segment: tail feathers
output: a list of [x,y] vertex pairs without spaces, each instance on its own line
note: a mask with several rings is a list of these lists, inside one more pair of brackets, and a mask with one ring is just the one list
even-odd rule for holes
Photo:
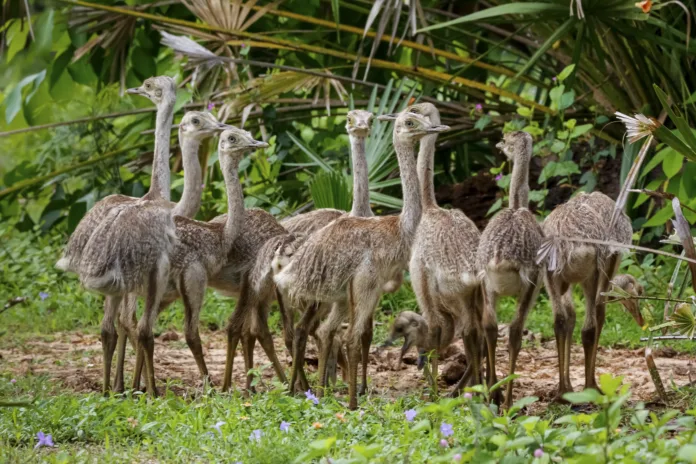
[[75,270],[74,266],[72,266],[71,260],[64,256],[62,256],[55,265],[55,268],[62,271],[69,272],[75,272]]

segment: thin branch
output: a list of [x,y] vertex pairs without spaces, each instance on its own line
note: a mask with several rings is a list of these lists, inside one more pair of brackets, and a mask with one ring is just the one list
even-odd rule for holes
[[6,189],[0,191],[0,199],[10,194],[31,186],[41,183],[54,178],[62,174],[98,163],[107,159],[115,157],[132,150],[143,148],[147,146],[151,146],[152,141],[148,141],[129,147],[110,152],[92,159],[64,168],[60,169],[39,177],[22,181],[14,184]]
[[[692,338],[684,335],[667,335],[663,336],[660,336],[652,337],[652,340],[689,340],[693,341],[696,340],[696,338]],[[649,341],[650,337],[644,337],[639,340],[642,341]]]
[[[629,189],[628,192],[635,193],[639,193],[647,195],[651,197],[662,199],[666,200],[671,201],[678,197],[673,194],[668,192],[662,192],[645,189]],[[696,214],[696,210],[686,205],[682,204],[681,207],[690,211]]]

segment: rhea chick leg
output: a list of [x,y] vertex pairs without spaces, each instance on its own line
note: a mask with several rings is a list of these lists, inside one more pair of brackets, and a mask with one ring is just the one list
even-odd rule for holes
[[115,325],[115,321],[118,316],[119,307],[121,303],[122,297],[120,296],[110,296],[106,298],[104,308],[104,314],[101,326],[101,336],[103,355],[103,393],[107,395],[110,390],[110,381],[111,367],[114,351],[116,347],[118,337]]
[[[496,364],[496,351],[498,334],[497,319],[495,310],[497,302],[498,295],[487,286],[484,286],[484,304],[482,322],[483,329],[486,340],[487,350],[487,383],[489,388],[497,383]],[[499,404],[501,399],[501,392],[498,390],[491,394],[494,402]]]
[[599,269],[595,268],[591,276],[582,283],[586,308],[585,322],[583,326],[581,334],[585,358],[585,389],[594,388],[599,390],[595,376],[595,369],[596,349],[598,337],[598,329],[596,297],[598,293],[599,275]]
[[204,298],[207,284],[207,278],[205,270],[201,266],[195,265],[188,268],[182,275],[179,284],[179,291],[182,297],[184,308],[184,330],[186,342],[193,355],[201,376],[203,383],[210,380],[208,370],[205,362],[201,340],[198,327],[200,313]]
[[289,388],[290,393],[295,394],[296,382],[300,379],[302,389],[310,389],[304,373],[304,367],[303,369],[307,340],[309,329],[315,318],[318,311],[319,303],[312,303],[306,310],[295,328],[293,351],[292,372]]
[[[510,325],[509,330],[510,376],[515,373],[516,364],[522,343],[522,336],[524,325],[530,309],[533,307],[539,293],[540,285],[538,275],[538,271],[535,271],[528,276],[531,282],[524,290],[521,296],[515,318]],[[512,405],[512,399],[513,385],[514,381],[510,381],[507,386],[505,406],[508,410]]]
[[572,334],[575,323],[575,313],[573,305],[571,286],[560,277],[553,272],[547,270],[546,277],[546,286],[552,306],[554,315],[554,329],[556,340],[558,358],[559,374],[559,383],[556,401],[563,401],[563,394],[573,391],[569,373],[570,354],[570,350],[572,342]]
[[240,294],[235,310],[230,317],[227,326],[227,333],[228,343],[227,347],[225,371],[223,379],[223,384],[222,391],[226,392],[230,390],[232,386],[232,377],[234,360],[237,346],[240,340],[251,308],[250,287],[251,287],[245,275],[242,284]]
[[137,295],[133,294],[128,294],[122,301],[119,313],[117,329],[118,333],[116,375],[114,381],[114,390],[121,393],[125,390],[124,367],[127,341],[129,340],[134,351],[137,351],[137,334],[136,330],[137,322],[136,316],[137,304]]
[[287,379],[283,367],[278,358],[276,353],[272,335],[268,325],[268,303],[258,303],[256,309],[256,321],[255,334],[265,352],[273,367],[277,376],[282,383],[287,383]]

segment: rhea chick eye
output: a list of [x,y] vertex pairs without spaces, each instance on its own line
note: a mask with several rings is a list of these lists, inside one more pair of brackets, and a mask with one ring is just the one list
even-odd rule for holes
[[236,138],[233,136],[229,136],[228,138],[228,142],[233,143],[237,142],[236,141]]
[[200,120],[198,118],[194,118],[192,121],[194,125],[198,125],[200,124]]

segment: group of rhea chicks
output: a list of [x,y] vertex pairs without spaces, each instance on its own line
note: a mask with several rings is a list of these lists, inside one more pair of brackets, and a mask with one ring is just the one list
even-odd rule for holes
[[[582,336],[585,358],[586,387],[596,388],[595,367],[598,340],[605,317],[606,292],[613,283],[632,296],[642,294],[642,288],[631,275],[616,276],[622,250],[597,242],[631,243],[632,227],[625,213],[616,214],[614,201],[602,193],[580,194],[555,209],[540,225],[528,207],[529,171],[533,140],[527,132],[508,132],[498,146],[513,164],[508,206],[493,217],[482,232],[460,210],[439,208],[435,199],[433,173],[437,136],[450,128],[441,124],[439,110],[431,103],[413,104],[399,113],[379,115],[376,119],[393,122],[393,141],[403,188],[403,208],[399,215],[374,216],[370,207],[366,146],[375,116],[368,111],[352,110],[345,116],[352,157],[353,199],[351,212],[321,208],[280,220],[261,209],[246,209],[238,172],[241,159],[269,145],[237,127],[221,123],[210,112],[188,111],[177,126],[184,173],[184,188],[179,202],[171,202],[169,157],[176,93],[174,79],[160,75],[127,92],[149,98],[156,106],[155,140],[150,189],[141,199],[115,194],[102,199],[86,214],[70,238],[57,268],[77,274],[84,288],[105,295],[101,332],[104,392],[111,391],[112,357],[117,354],[113,391],[124,391],[125,348],[129,340],[137,354],[132,389],[139,390],[144,366],[147,393],[156,395],[153,327],[160,312],[180,297],[184,305],[184,335],[203,379],[210,381],[197,324],[208,286],[237,300],[226,329],[228,341],[222,391],[231,389],[234,357],[240,342],[247,372],[253,368],[254,345],[258,339],[280,380],[288,384],[291,393],[310,388],[303,366],[308,336],[313,336],[319,350],[318,395],[323,395],[341,365],[348,382],[349,408],[358,408],[358,395],[365,393],[374,314],[382,295],[400,288],[404,271],[408,271],[421,313],[406,311],[396,317],[388,343],[404,337],[402,354],[415,345],[428,382],[437,389],[438,354],[461,336],[469,366],[453,392],[475,384],[496,384],[497,300],[502,296],[515,296],[519,305],[509,331],[510,373],[514,373],[525,321],[544,280],[553,308],[559,364],[559,397],[572,390],[569,371],[571,341],[576,318],[571,287],[580,282],[585,295],[586,313]],[[218,136],[218,157],[227,193],[227,212],[205,223],[193,219],[200,207],[203,186],[198,152],[203,140]],[[275,301],[280,309],[285,344],[293,360],[289,382],[276,353],[268,323],[269,306]],[[544,241],[553,240],[552,266],[536,257]],[[621,301],[641,326],[642,320],[635,298]],[[595,240],[591,244],[554,239],[561,236]],[[511,405],[513,384],[509,381],[504,402]],[[136,319],[139,296],[144,300],[144,312]],[[358,369],[362,363],[362,382],[358,389]],[[245,387],[251,388],[251,373]]]

